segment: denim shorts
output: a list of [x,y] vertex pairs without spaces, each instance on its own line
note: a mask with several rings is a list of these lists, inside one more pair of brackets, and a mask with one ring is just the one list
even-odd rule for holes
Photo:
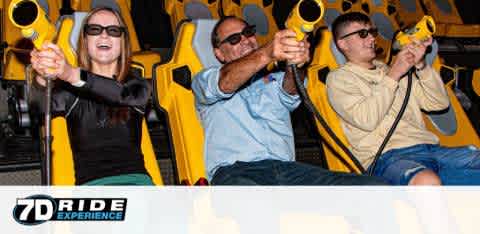
[[429,144],[419,144],[414,146],[390,150],[380,156],[374,169],[374,175],[382,177],[390,183],[394,185],[408,185],[409,181],[418,173],[424,170],[431,170],[439,176],[443,184],[458,185],[463,185],[480,184],[480,151],[473,146],[458,147],[452,148]]

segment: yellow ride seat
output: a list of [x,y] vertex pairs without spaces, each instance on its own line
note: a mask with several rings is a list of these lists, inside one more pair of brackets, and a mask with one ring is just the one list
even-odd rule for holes
[[[74,163],[71,149],[66,121],[64,117],[57,117],[52,120],[52,134],[53,138],[52,145],[52,174],[51,176],[53,185],[75,185],[75,180]],[[76,12],[71,16],[65,16],[60,19],[60,28],[59,32],[62,36],[64,32],[70,36],[64,36],[60,37],[58,42],[64,52],[69,47],[75,52],[77,48],[77,43],[82,22],[87,13],[85,12]],[[145,120],[143,120],[142,127],[142,132],[141,147],[144,158],[144,164],[155,185],[162,185],[163,183],[158,165]]]
[[177,25],[182,21],[186,19],[192,19],[190,20],[201,19],[219,19],[220,17],[219,13],[220,5],[220,0],[216,1],[208,0],[184,0],[180,1],[176,0],[170,0],[168,1],[164,1],[165,10],[170,17],[170,21],[173,34],[177,33]]
[[204,138],[202,126],[197,117],[194,102],[194,97],[191,87],[192,77],[204,68],[220,65],[213,53],[213,49],[210,42],[210,34],[217,20],[199,19],[191,22],[185,22],[179,28],[174,46],[173,58],[167,63],[156,66],[154,74],[154,90],[157,106],[165,111],[167,116],[176,159],[176,166],[178,171],[179,181],[183,184],[187,184],[191,185],[200,183],[206,179],[206,172],[203,154],[203,150]]
[[[307,86],[307,90],[315,106],[322,116],[326,119],[327,123],[343,143],[347,143],[339,118],[328,102],[325,83],[328,72],[337,68],[346,61],[343,55],[339,52],[334,43],[331,32],[325,28],[321,32],[321,40],[314,53],[322,55],[313,57],[312,63],[307,72],[309,79]],[[440,144],[447,146],[452,146],[475,145],[480,148],[480,139],[472,126],[455,95],[451,86],[451,82],[446,82],[446,87],[450,100],[450,107],[447,112],[424,114],[424,118],[428,129],[436,134],[440,140]],[[347,156],[333,141],[317,120],[317,127],[321,135],[325,140],[323,144],[326,159],[328,166],[331,170],[341,171],[356,172],[360,171],[350,160]],[[438,46],[434,42],[433,50],[427,57],[427,61],[438,71],[441,65],[439,57],[437,56]],[[351,164],[347,166],[334,156],[337,154]]]
[[242,0],[236,1],[226,0],[222,0],[222,6],[223,14],[227,16],[235,16],[244,19],[248,24],[252,25],[256,25],[256,32],[257,40],[261,46],[273,38],[274,33],[278,31],[278,28],[274,19],[272,10],[273,8],[273,1],[255,0]]

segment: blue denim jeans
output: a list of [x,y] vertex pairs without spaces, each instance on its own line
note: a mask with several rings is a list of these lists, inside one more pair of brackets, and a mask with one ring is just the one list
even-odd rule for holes
[[242,162],[238,161],[232,165],[221,167],[216,171],[211,181],[212,185],[386,185],[386,182],[381,178],[355,174],[336,172],[331,171],[318,167],[298,162],[293,162],[274,160],[264,160],[253,162]]
[[414,146],[390,150],[383,154],[378,160],[373,174],[384,178],[390,183],[396,185],[407,185],[410,180],[417,173],[423,170],[429,169],[435,172],[440,178],[443,185],[480,185],[480,151],[473,146],[457,147],[453,148],[427,144],[420,144]]

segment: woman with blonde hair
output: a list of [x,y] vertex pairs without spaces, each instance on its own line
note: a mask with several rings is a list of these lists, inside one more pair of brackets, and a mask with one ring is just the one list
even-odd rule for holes
[[131,51],[128,32],[124,22],[120,15],[115,10],[108,8],[95,8],[85,18],[82,25],[79,41],[78,61],[79,67],[75,68],[70,65],[59,47],[50,43],[44,44],[42,50],[32,50],[31,59],[32,66],[38,75],[36,79],[39,84],[45,83],[42,77],[57,77],[52,97],[52,109],[53,115],[64,115],[67,121],[69,135],[72,147],[75,169],[76,184],[95,185],[153,185],[152,181],[145,168],[141,149],[142,123],[145,106],[150,96],[150,89],[146,81],[129,73]]

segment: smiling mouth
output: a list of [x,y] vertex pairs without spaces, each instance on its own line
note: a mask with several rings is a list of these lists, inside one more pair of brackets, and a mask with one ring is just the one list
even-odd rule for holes
[[106,44],[98,44],[97,47],[98,49],[103,50],[108,50],[112,47],[110,45]]

